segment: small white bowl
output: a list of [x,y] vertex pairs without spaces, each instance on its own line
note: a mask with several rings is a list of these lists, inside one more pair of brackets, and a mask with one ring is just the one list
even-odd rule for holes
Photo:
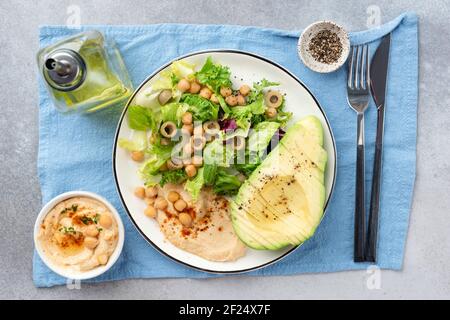
[[[115,208],[104,198],[94,193],[85,191],[70,191],[57,196],[48,202],[41,210],[37,217],[34,228],[34,239],[35,247],[42,261],[54,272],[66,278],[76,280],[84,280],[96,277],[104,273],[112,267],[119,257],[123,248],[125,233],[123,224],[120,216]],[[46,255],[43,251],[38,240],[38,238],[40,227],[44,219],[51,210],[59,203],[72,197],[87,197],[92,198],[104,204],[110,211],[116,220],[118,227],[118,240],[116,248],[110,257],[106,265],[97,267],[88,271],[76,272],[62,267],[53,263]]]
[[[303,63],[312,70],[321,73],[329,73],[337,70],[345,63],[348,57],[350,49],[350,43],[348,34],[342,26],[330,21],[319,21],[308,26],[301,35],[298,42],[298,54]],[[319,32],[325,30],[329,30],[337,34],[343,47],[342,53],[338,61],[330,64],[323,63],[316,60],[309,51],[309,44],[312,38]]]

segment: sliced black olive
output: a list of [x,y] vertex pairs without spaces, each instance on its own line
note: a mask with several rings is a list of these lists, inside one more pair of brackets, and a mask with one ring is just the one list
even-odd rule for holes
[[176,135],[177,131],[177,128],[175,123],[171,121],[166,121],[168,122],[165,122],[161,125],[160,130],[161,135],[166,138],[172,138]]
[[280,107],[283,101],[283,97],[279,91],[268,91],[266,94],[265,98],[266,106],[269,108],[276,108]]
[[160,105],[165,105],[172,97],[172,91],[168,89],[165,89],[160,92],[158,96],[158,100]]

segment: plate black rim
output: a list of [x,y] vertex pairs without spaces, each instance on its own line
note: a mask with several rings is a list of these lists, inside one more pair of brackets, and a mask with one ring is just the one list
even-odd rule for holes
[[229,271],[211,270],[195,266],[180,260],[170,255],[149,239],[141,229],[133,218],[126,204],[119,185],[116,168],[116,157],[117,143],[121,126],[127,110],[131,102],[142,87],[161,71],[175,61],[197,55],[208,53],[231,53],[245,55],[261,60],[274,66],[287,74],[304,88],[313,99],[323,116],[327,125],[332,140],[334,157],[333,179],[330,192],[326,202],[320,224],[325,216],[329,203],[332,198],[334,191],[337,173],[337,155],[335,139],[330,123],[321,105],[311,91],[297,76],[281,65],[269,59],[254,53],[246,51],[231,49],[210,49],[192,52],[178,57],[161,66],[140,83],[128,100],[122,112],[117,125],[112,152],[112,164],[115,186],[123,207],[135,228],[150,245],[164,256],[177,263],[195,270],[213,274],[241,274],[265,268],[282,260],[299,248],[303,243],[297,246],[292,247],[291,249],[275,259],[255,267],[244,269]]

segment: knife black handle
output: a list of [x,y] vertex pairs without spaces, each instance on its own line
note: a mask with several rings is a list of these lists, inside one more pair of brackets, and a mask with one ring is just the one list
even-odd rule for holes
[[355,224],[354,229],[355,233],[354,238],[354,262],[363,262],[365,257],[365,241],[366,243],[365,232],[365,188],[364,186],[365,182],[364,175],[365,167],[364,163],[365,159],[364,155],[365,151],[364,145],[357,145],[357,155],[356,178],[355,203]]
[[384,107],[379,109],[378,108],[377,130],[375,146],[375,152],[373,172],[371,194],[370,208],[368,232],[368,236],[366,248],[365,260],[369,262],[376,262],[377,241],[378,235],[379,215],[380,197],[381,183],[382,161],[384,117]]

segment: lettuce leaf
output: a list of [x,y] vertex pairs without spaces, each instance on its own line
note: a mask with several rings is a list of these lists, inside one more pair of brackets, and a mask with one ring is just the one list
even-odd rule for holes
[[229,173],[225,170],[220,168],[217,172],[216,177],[214,184],[213,189],[216,194],[227,195],[231,196],[237,194],[238,191],[242,183],[241,182],[235,175]]
[[147,147],[147,133],[144,131],[134,131],[131,140],[129,139],[123,138],[119,138],[118,143],[119,147],[123,148],[129,151],[142,151],[146,149]]
[[141,177],[145,180],[158,173],[159,169],[167,160],[171,158],[173,146],[165,146],[154,144],[148,148],[147,152],[150,156],[144,163],[139,170]]
[[184,188],[191,196],[193,201],[197,201],[199,195],[202,187],[203,187],[204,183],[204,176],[203,171],[204,173],[204,169],[203,167],[198,170],[197,174],[193,179],[189,180],[186,181]]
[[203,172],[204,180],[204,184],[207,185],[212,185],[214,182],[216,178],[216,175],[218,167],[216,165],[212,164],[205,164],[203,167],[204,171]]
[[248,138],[247,149],[249,153],[255,153],[259,156],[262,156],[265,152],[272,138],[275,134],[280,126],[280,124],[276,122],[265,121],[258,124],[254,127],[250,133]]
[[279,84],[280,83],[268,81],[267,79],[263,79],[259,82],[257,82],[253,83],[253,89],[249,94],[247,98],[247,102],[250,103],[256,101],[263,93],[263,89],[274,86],[278,86]]
[[152,111],[149,108],[136,105],[133,105],[128,108],[127,114],[128,116],[128,123],[130,128],[136,130],[143,131],[155,128],[156,124],[155,118]]
[[169,170],[161,172],[161,178],[159,182],[159,183],[161,187],[165,185],[167,183],[172,183],[177,184],[182,182],[186,180],[187,176],[184,169],[178,169],[176,170]]
[[236,122],[239,127],[243,128],[249,124],[254,116],[260,115],[264,114],[265,110],[264,99],[262,93],[256,100],[249,104],[244,106],[237,106],[232,108],[230,114],[231,118],[236,119]]
[[201,84],[208,85],[213,91],[218,92],[222,86],[226,87],[230,87],[231,83],[230,76],[231,74],[228,67],[213,63],[212,58],[208,57],[206,61],[201,70],[195,73],[196,78]]
[[217,138],[213,141],[207,144],[203,152],[203,158],[205,164],[214,165],[222,167],[229,167],[233,160],[234,156],[234,151],[228,145],[224,145],[223,140],[223,136]]
[[209,100],[202,97],[198,95],[192,94],[183,94],[180,101],[188,105],[188,109],[193,115],[194,120],[203,122],[213,120],[218,120],[218,113],[219,109],[218,105],[214,104]]

